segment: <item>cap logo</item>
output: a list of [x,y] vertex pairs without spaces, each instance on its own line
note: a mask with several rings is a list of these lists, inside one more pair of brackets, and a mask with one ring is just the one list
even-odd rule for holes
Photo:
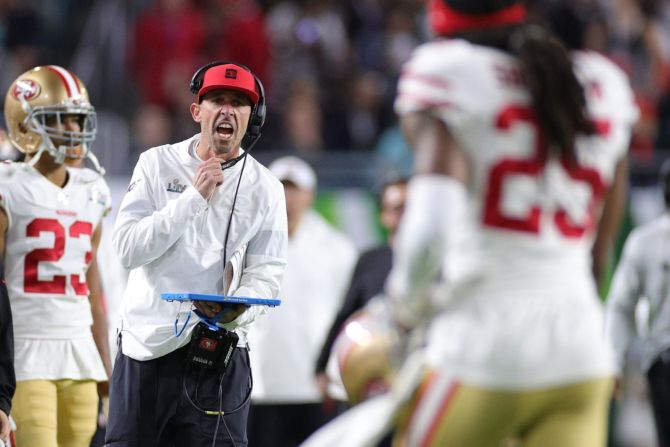
[[35,97],[38,96],[41,91],[40,85],[36,82],[30,79],[24,79],[16,82],[12,91],[12,96],[18,100],[22,95],[26,100],[30,100]]
[[237,79],[237,70],[232,68],[228,68],[225,72],[225,78],[233,79]]

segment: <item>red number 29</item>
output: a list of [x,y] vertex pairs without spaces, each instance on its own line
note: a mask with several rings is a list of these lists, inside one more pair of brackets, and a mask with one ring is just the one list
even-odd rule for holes
[[[57,219],[36,218],[27,226],[26,237],[39,237],[42,232],[54,233],[54,243],[52,248],[37,248],[28,253],[25,258],[24,277],[24,291],[28,293],[61,294],[66,293],[66,275],[56,275],[50,280],[39,280],[38,275],[38,263],[43,262],[56,262],[64,256],[66,246],[65,229]],[[93,227],[90,222],[76,221],[70,226],[68,231],[71,238],[77,238],[83,235],[92,235]],[[79,275],[74,274],[69,276],[71,284],[76,294],[86,296],[88,291],[87,283],[80,281]],[[85,255],[85,264],[90,263],[93,253],[89,251]]]
[[[502,196],[505,182],[516,176],[538,177],[544,169],[546,148],[539,131],[534,113],[529,107],[510,106],[503,109],[498,115],[496,125],[499,130],[505,132],[509,131],[516,125],[521,123],[532,126],[536,133],[534,155],[526,159],[506,158],[497,162],[490,170],[488,187],[485,198],[485,209],[483,219],[485,225],[511,230],[537,234],[540,230],[541,216],[543,212],[542,203],[531,203],[525,215],[521,216],[506,216],[501,208]],[[571,166],[562,159],[562,166],[568,177],[576,182],[583,182],[591,188],[591,196],[587,218],[582,222],[573,222],[566,211],[560,207],[553,213],[553,221],[560,233],[569,238],[579,238],[587,231],[593,229],[595,225],[595,205],[605,192],[605,186],[597,170],[581,166]],[[596,123],[596,127],[603,133],[607,132],[608,126],[602,123]]]

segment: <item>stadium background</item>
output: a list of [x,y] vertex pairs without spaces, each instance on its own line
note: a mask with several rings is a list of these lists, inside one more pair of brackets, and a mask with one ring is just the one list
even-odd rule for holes
[[[415,46],[429,38],[421,0],[0,0],[0,91],[4,92],[17,75],[38,64],[59,64],[71,69],[82,78],[98,111],[99,135],[93,150],[106,168],[117,206],[139,153],[149,147],[186,138],[197,130],[188,113],[190,76],[196,68],[213,59],[232,59],[250,66],[266,84],[269,114],[262,138],[252,153],[264,163],[287,153],[300,155],[314,165],[320,180],[315,208],[350,236],[360,250],[368,247],[383,238],[376,216],[375,192],[389,172],[411,173],[411,157],[399,131],[391,108],[400,67]],[[606,54],[630,75],[641,114],[631,149],[631,187],[628,211],[619,241],[619,249],[629,229],[662,213],[662,198],[657,186],[656,170],[670,154],[670,0],[533,0],[528,4],[533,14],[557,32],[570,48],[585,48]],[[625,399],[613,412],[612,446],[654,447],[654,438],[643,380],[632,370],[626,382]],[[0,159],[18,156],[0,133]],[[107,285],[106,290],[112,309],[119,292],[117,285]],[[108,236],[114,217],[114,211],[107,222]]]

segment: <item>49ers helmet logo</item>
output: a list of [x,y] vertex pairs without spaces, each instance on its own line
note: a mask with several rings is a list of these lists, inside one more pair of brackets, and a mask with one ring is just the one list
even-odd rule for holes
[[35,97],[38,96],[41,91],[40,85],[36,82],[30,79],[23,79],[17,81],[14,86],[12,90],[13,97],[17,99],[22,95],[26,100],[30,100]]

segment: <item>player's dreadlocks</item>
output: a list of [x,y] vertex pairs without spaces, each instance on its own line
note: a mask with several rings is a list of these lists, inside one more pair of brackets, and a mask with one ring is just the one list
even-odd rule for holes
[[[547,144],[548,150],[572,163],[576,162],[575,141],[578,134],[590,135],[594,133],[594,127],[587,115],[584,89],[575,75],[572,64],[565,46],[547,30],[542,26],[514,19],[489,23],[493,26],[481,26],[463,27],[452,30],[447,25],[443,28],[449,37],[460,37],[473,43],[497,48],[510,53],[519,59],[521,71],[530,93],[540,129]],[[517,7],[523,8],[518,0],[434,0],[433,5],[439,1],[446,14],[457,14],[461,17],[502,17]]]

